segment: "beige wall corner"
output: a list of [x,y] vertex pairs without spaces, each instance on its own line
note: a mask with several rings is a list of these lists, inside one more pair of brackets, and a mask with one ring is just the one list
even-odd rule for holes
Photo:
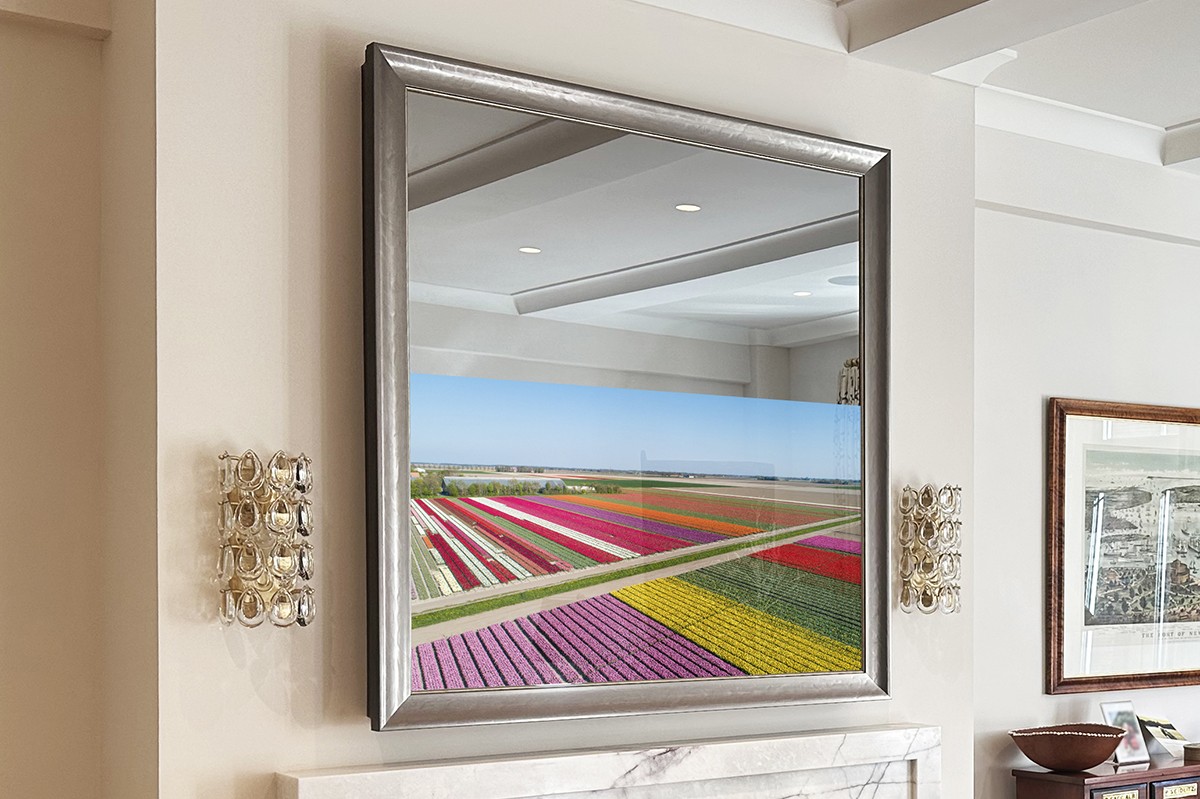
[[158,796],[158,550],[156,508],[156,454],[155,167],[155,21],[153,0],[115,0],[112,7],[113,34],[103,45],[102,185],[100,310],[103,347],[103,437],[104,479],[100,543],[103,613],[97,618],[103,631],[102,766],[103,796],[107,799],[147,799]]
[[56,29],[93,39],[105,39],[111,31],[110,0],[0,0],[0,21],[11,23],[27,23]]
[[0,589],[0,741],[0,794],[16,797],[64,796],[97,799],[94,777],[100,765],[97,667],[101,643],[97,591],[101,555],[95,521],[100,498],[99,309],[95,299],[99,283],[100,107],[100,44],[63,33],[0,19],[0,264],[0,544],[4,573]]

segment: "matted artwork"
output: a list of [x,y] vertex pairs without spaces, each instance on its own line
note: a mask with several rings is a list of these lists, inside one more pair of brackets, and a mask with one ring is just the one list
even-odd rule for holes
[[1200,410],[1059,399],[1050,400],[1049,584],[1047,693],[1190,684],[1200,681],[1196,665],[1200,660]]

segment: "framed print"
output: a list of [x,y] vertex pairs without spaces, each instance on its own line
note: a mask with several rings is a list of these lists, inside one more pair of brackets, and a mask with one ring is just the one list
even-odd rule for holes
[[881,698],[887,693],[888,525],[887,424],[888,154],[885,150],[405,50],[372,44],[364,68],[364,283],[367,425],[370,714],[376,730]]
[[1129,701],[1101,703],[1101,710],[1105,722],[1111,726],[1123,728],[1126,734],[1113,754],[1117,765],[1125,765],[1149,762],[1150,756],[1133,703]]
[[1200,682],[1200,497],[1200,410],[1183,408],[1053,398],[1049,400],[1046,692],[1050,694],[1195,684]]

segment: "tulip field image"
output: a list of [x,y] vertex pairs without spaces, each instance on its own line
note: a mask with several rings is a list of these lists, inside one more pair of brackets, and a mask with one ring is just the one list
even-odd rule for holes
[[852,406],[413,374],[412,378],[410,512],[413,691],[857,671],[862,669],[862,591],[858,407]]

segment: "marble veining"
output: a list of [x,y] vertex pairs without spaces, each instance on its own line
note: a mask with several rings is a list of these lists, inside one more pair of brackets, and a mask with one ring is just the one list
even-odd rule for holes
[[417,763],[387,767],[281,774],[277,778],[279,799],[395,799],[406,796],[427,799],[658,799],[789,799],[940,799],[941,765],[940,729],[935,726],[890,726],[686,742],[642,749],[606,749]]

